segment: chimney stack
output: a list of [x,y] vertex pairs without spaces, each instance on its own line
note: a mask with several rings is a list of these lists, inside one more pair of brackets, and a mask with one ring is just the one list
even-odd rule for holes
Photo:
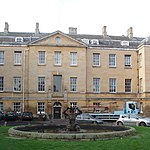
[[102,34],[105,39],[107,36],[107,26],[103,26],[102,30]]
[[9,30],[9,27],[8,22],[5,22],[4,34],[8,34]]
[[134,38],[133,37],[133,28],[131,26],[127,31],[127,37],[130,39]]
[[36,23],[35,35],[38,35],[40,33],[39,28],[39,23]]
[[77,28],[71,27],[69,27],[69,34],[73,35],[77,34]]

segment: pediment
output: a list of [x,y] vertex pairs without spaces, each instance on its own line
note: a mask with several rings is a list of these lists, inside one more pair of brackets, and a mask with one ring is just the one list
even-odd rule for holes
[[50,46],[76,46],[81,47],[85,47],[87,46],[83,43],[71,37],[70,36],[63,33],[59,31],[57,31],[53,33],[38,39],[39,40],[37,40],[29,44],[32,45],[38,45],[47,46],[45,45]]

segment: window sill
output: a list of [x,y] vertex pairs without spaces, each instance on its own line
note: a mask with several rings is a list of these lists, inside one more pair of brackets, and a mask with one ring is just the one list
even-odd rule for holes
[[59,65],[55,64],[53,65],[56,67],[61,67],[63,65],[59,64],[61,65],[57,64]]
[[94,65],[91,67],[96,68],[100,68],[102,66],[98,65],[100,66],[96,65],[98,66]]
[[123,68],[128,69],[132,69],[132,67],[130,66],[126,66]]
[[46,64],[38,64],[38,66],[46,66]]
[[109,66],[109,68],[118,68],[115,66]]
[[14,66],[22,66],[22,64],[14,64]]
[[70,67],[77,67],[79,65],[70,65]]

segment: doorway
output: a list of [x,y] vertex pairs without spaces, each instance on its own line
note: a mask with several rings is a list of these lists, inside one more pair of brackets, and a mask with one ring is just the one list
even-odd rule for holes
[[61,103],[59,102],[55,102],[53,106],[53,119],[61,119]]

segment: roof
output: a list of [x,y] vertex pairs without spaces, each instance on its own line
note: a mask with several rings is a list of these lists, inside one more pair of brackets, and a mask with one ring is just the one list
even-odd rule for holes
[[[108,35],[107,37],[103,37],[103,35],[99,35],[81,34],[77,34],[71,35],[73,34],[67,34],[63,33],[64,35],[69,36],[74,39],[85,44],[89,47],[99,47],[116,48],[122,48],[137,49],[137,48],[145,38],[139,37],[134,37],[131,39],[130,39],[126,36],[114,36]],[[7,32],[9,33],[0,32],[0,45],[28,45],[33,42],[44,38],[49,36],[50,35],[51,35],[56,32],[50,33],[42,33],[36,34],[32,32]],[[16,42],[16,37],[24,38],[22,39],[24,40],[20,42]],[[86,41],[86,42],[84,41],[85,39]]]

